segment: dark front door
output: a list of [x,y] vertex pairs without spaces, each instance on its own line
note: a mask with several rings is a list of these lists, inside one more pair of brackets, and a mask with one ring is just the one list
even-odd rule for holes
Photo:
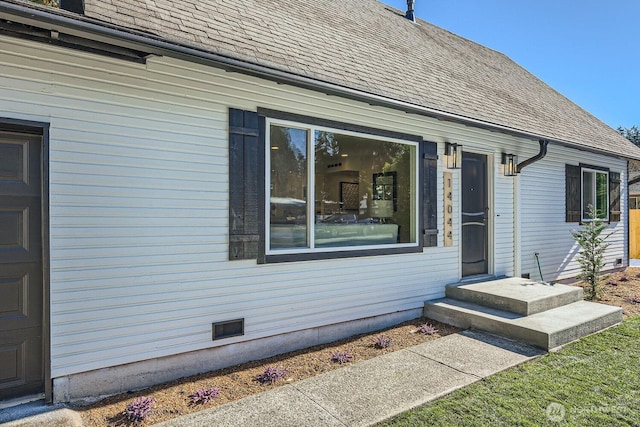
[[462,277],[488,273],[488,200],[487,177],[487,156],[479,154],[464,152],[462,158],[462,206],[461,229],[462,251]]
[[0,131],[0,401],[43,392],[43,341],[42,336],[43,288],[41,218],[41,137]]

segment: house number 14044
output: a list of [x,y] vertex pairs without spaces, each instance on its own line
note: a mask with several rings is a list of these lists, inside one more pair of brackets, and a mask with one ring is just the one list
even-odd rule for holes
[[444,247],[453,246],[453,191],[452,172],[444,172],[443,178],[444,183]]

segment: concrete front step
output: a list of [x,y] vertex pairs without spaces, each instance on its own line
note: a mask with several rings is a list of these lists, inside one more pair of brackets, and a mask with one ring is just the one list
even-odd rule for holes
[[580,287],[557,284],[547,284],[521,278],[507,278],[484,282],[468,284],[456,284],[446,286],[446,296],[449,297],[527,316],[579,301],[583,300],[583,291]]
[[445,298],[426,302],[424,308],[424,316],[432,319],[463,328],[473,328],[492,333],[549,350],[573,341],[621,322],[623,317],[621,308],[607,305],[584,301],[580,301],[527,316],[450,298]]

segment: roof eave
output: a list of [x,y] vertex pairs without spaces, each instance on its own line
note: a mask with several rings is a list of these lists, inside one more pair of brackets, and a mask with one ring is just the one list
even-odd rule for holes
[[311,78],[212,52],[191,44],[174,41],[140,31],[64,11],[53,12],[42,7],[12,3],[2,1],[0,5],[0,18],[27,25],[41,27],[45,23],[47,30],[52,30],[105,43],[109,43],[126,48],[163,56],[169,56],[188,61],[210,65],[230,71],[243,73],[282,83],[361,101],[373,105],[389,107],[407,112],[508,134],[537,141],[543,139],[559,145],[595,153],[629,159],[640,160],[640,156],[634,157],[627,154],[585,146],[575,142],[557,139],[549,136],[486,121],[371,93],[325,81]]

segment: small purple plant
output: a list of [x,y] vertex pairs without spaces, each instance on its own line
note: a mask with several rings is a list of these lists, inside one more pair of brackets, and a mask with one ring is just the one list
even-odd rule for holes
[[429,335],[434,335],[439,332],[438,331],[434,326],[428,323],[422,324],[424,325],[419,326],[418,331],[424,334]]
[[263,373],[257,376],[256,380],[262,384],[273,384],[277,381],[284,378],[288,370],[274,366],[268,366],[263,372]]
[[375,339],[374,343],[374,347],[378,349],[383,349],[387,348],[391,345],[392,341],[390,338],[384,335],[380,335]]
[[618,286],[618,282],[617,282],[613,280],[610,280],[606,282],[607,285],[614,286]]
[[332,353],[331,356],[331,361],[341,364],[349,363],[349,362],[353,361],[353,355],[347,350],[343,351],[337,351]]
[[640,297],[636,296],[635,296],[631,298],[630,297],[629,301],[634,304],[640,304]]
[[630,281],[629,277],[627,276],[621,276],[619,279],[620,282],[626,282]]
[[153,408],[153,403],[155,403],[155,399],[148,397],[139,397],[132,402],[127,405],[123,414],[126,419],[130,421],[135,423],[143,421],[150,413]]
[[198,390],[188,397],[191,398],[193,404],[205,404],[211,401],[221,393],[219,388],[214,387],[212,388],[205,388]]

